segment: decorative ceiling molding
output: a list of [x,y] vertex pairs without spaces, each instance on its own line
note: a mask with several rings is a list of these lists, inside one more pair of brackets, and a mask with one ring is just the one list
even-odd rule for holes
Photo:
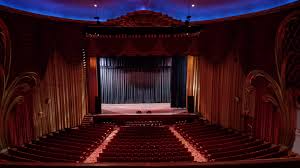
[[[263,1],[255,0],[206,0],[198,1],[176,0],[98,0],[100,1],[92,0],[44,0],[40,1],[32,0],[0,0],[0,4],[7,7],[49,17],[52,17],[85,21],[93,21],[94,16],[98,16],[103,21],[121,16],[128,12],[141,10],[145,9],[158,12],[165,13],[177,19],[184,20],[189,12],[192,17],[192,21],[204,21],[239,16],[263,12],[277,8],[280,10],[286,6],[292,5],[298,2],[297,0],[267,0]],[[189,7],[192,3],[195,5]]]
[[190,26],[190,22],[183,22],[158,12],[156,12],[145,10],[140,11],[131,12],[126,15],[108,21],[103,23],[98,22],[98,24],[94,25],[90,25],[86,27],[84,31],[87,38],[101,38],[105,39],[110,38],[117,38],[121,39],[134,38],[145,38],[149,39],[158,38],[184,38],[199,37],[200,33],[204,27],[201,25],[194,26]]
[[177,26],[184,25],[184,22],[175,19],[167,15],[165,15],[161,13],[147,10],[142,10],[140,11],[130,12],[123,16],[119,17],[118,18],[109,20],[103,23],[101,23],[105,26],[113,26],[132,27],[147,27],[151,26],[156,27]]

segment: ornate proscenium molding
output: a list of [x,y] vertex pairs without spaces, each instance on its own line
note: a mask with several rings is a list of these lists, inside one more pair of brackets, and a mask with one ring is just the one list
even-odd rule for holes
[[145,11],[139,11],[128,13],[127,15],[99,24],[86,27],[84,31],[87,38],[158,38],[181,37],[193,37],[198,36],[200,32],[203,28],[203,26],[192,26],[186,25],[182,22],[157,12],[149,11],[143,10]]
[[288,106],[287,99],[286,99],[281,87],[280,86],[270,75],[263,71],[259,70],[254,70],[249,73],[244,84],[244,91],[243,96],[244,94],[243,103],[243,111],[246,115],[248,113],[250,108],[249,105],[249,95],[253,92],[255,88],[253,84],[255,83],[253,83],[258,77],[262,78],[268,82],[268,89],[269,89],[271,93],[269,94],[264,95],[263,100],[263,101],[272,103],[275,106],[279,108],[278,112],[280,113],[280,119],[282,124],[282,128],[280,129],[279,136],[279,142],[286,145],[290,146],[293,142],[294,136],[291,132],[293,133],[295,129],[291,126],[290,121],[291,117],[289,112],[288,111]]
[[184,25],[184,22],[175,19],[167,15],[165,15],[161,13],[147,10],[139,10],[141,11],[130,12],[123,16],[119,17],[115,19],[111,19],[101,24],[104,26],[112,26],[131,27],[157,27],[176,26],[180,26]]
[[7,147],[8,143],[8,137],[9,133],[8,122],[9,117],[15,112],[13,109],[16,105],[21,103],[25,100],[23,94],[27,92],[32,88],[38,84],[39,80],[38,75],[33,72],[23,72],[18,76],[12,79],[11,72],[11,58],[12,60],[11,51],[11,43],[8,29],[5,24],[1,19],[0,21],[0,43],[2,51],[0,49],[0,149]]

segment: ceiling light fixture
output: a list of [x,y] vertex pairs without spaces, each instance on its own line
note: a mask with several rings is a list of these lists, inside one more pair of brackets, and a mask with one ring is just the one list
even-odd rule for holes
[[99,9],[100,6],[98,5],[99,3],[97,0],[93,5],[93,6],[95,9],[95,14],[96,14],[94,18],[95,19],[97,24],[101,23],[100,22]]
[[187,16],[185,22],[185,26],[190,27],[191,17],[192,19],[191,12],[191,8],[194,8],[195,6],[195,4],[190,1],[192,0],[189,0],[187,6]]

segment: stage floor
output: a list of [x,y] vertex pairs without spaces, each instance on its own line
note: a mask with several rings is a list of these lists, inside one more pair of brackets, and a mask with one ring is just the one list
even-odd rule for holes
[[[171,108],[170,103],[142,103],[140,104],[102,104],[102,114],[107,114],[130,115],[141,115],[141,114],[146,115],[171,115],[182,114],[186,114],[187,112],[186,108]],[[139,114],[137,114],[136,111],[140,111],[143,113]],[[151,113],[146,113],[147,111],[151,111]]]

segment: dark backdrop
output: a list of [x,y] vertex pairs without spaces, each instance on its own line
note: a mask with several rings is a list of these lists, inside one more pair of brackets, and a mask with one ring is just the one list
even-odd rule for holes
[[176,107],[185,108],[186,106],[186,89],[187,69],[187,57],[183,56],[176,56],[172,58],[172,62],[171,81],[171,107]]
[[99,84],[100,92],[102,103],[109,104],[138,103],[170,103],[171,101],[170,86],[172,59],[171,57],[107,57],[103,58],[99,58]]

